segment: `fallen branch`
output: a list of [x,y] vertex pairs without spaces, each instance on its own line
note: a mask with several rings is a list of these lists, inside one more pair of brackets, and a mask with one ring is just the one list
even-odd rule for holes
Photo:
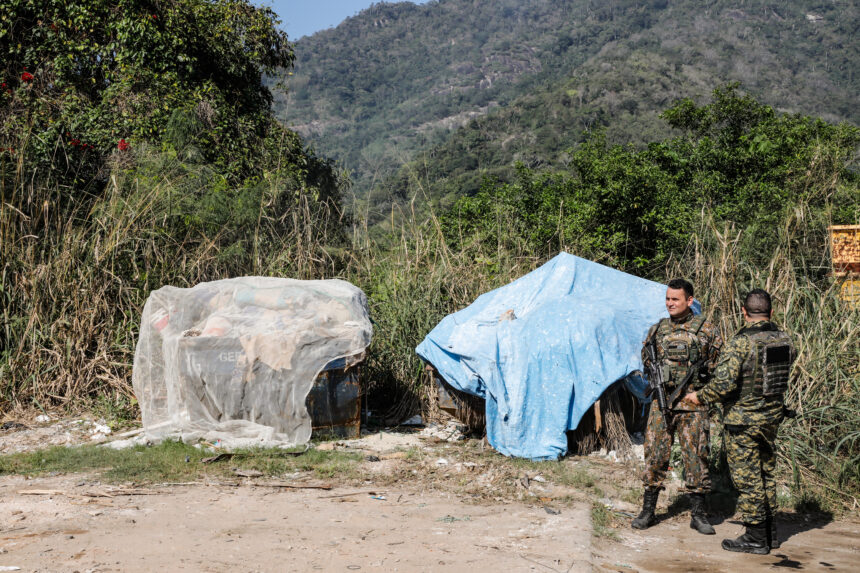
[[296,489],[313,489],[330,490],[334,488],[331,484],[309,485],[305,485],[282,483],[260,483],[256,485],[267,487],[283,488]]
[[345,497],[356,495],[368,494],[369,495],[380,495],[386,492],[368,491],[358,491],[354,492],[333,495],[327,496],[322,496],[317,499],[329,499]]
[[530,562],[540,566],[548,569],[557,573],[561,573],[558,570],[553,568],[534,560],[529,558],[522,554],[520,554],[520,557]]

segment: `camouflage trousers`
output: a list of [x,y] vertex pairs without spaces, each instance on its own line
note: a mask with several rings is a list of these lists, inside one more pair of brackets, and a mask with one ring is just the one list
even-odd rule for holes
[[776,508],[776,488],[774,477],[776,462],[775,441],[779,423],[744,426],[726,426],[726,438],[727,458],[732,480],[739,493],[737,509],[744,523],[754,525],[763,524]]
[[686,411],[674,413],[672,419],[672,432],[668,431],[665,420],[655,400],[651,404],[648,424],[645,435],[644,450],[646,467],[643,477],[643,485],[647,488],[661,488],[669,465],[674,436],[677,432],[680,447],[686,487],[687,491],[693,493],[708,493],[711,487],[709,472],[709,419],[706,411]]

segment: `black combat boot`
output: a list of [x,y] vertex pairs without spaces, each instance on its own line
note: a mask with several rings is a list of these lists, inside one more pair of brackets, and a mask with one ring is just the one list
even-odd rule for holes
[[767,522],[769,547],[772,549],[778,549],[781,545],[778,535],[776,523],[774,518],[769,518]]
[[645,529],[657,523],[655,515],[656,505],[659,494],[659,488],[646,488],[644,493],[642,510],[638,516],[632,520],[631,526],[635,529]]
[[745,524],[746,530],[744,534],[735,539],[726,539],[722,541],[722,548],[728,551],[749,553],[763,555],[768,554],[770,550],[768,545],[767,532],[767,528],[765,524],[752,525],[750,524]]
[[704,507],[705,503],[704,494],[700,493],[690,493],[691,511],[691,516],[690,527],[705,535],[715,535],[715,530],[708,521]]

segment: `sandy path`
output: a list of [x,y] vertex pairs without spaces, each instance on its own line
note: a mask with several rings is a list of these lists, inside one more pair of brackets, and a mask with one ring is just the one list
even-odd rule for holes
[[779,519],[781,547],[764,556],[726,552],[719,547],[723,538],[734,538],[743,533],[743,526],[734,520],[715,524],[716,536],[704,536],[690,529],[688,513],[664,521],[645,531],[635,531],[627,528],[618,530],[622,542],[597,542],[594,552],[595,571],[652,572],[666,573],[685,572],[720,573],[752,573],[762,571],[782,571],[797,570],[811,572],[860,571],[860,523],[807,520],[791,515],[784,515]]
[[[23,571],[61,572],[110,571],[378,571],[589,571],[591,554],[590,509],[584,503],[551,516],[542,508],[516,503],[473,506],[442,494],[399,488],[386,490],[383,501],[366,493],[342,497],[330,496],[375,488],[336,488],[330,491],[286,490],[248,486],[174,486],[159,489],[156,495],[119,496],[112,498],[86,498],[81,495],[101,488],[74,476],[27,480],[17,476],[0,477],[0,566],[18,566]],[[61,490],[74,495],[19,495],[20,490]]]

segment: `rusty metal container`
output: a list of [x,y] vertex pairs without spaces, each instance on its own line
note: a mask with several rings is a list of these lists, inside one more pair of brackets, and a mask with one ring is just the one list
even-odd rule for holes
[[840,287],[840,298],[852,308],[860,308],[860,225],[841,225],[829,227],[832,264],[834,277],[842,277],[842,283]]
[[831,256],[832,260],[834,275],[841,276],[860,273],[860,225],[841,225],[829,227],[830,235]]
[[339,359],[329,363],[317,377],[308,395],[306,402],[312,421],[313,436],[318,437],[331,436],[347,438],[360,438],[361,405],[360,364],[365,357],[361,355],[352,357]]
[[856,278],[846,278],[842,283],[840,290],[840,298],[849,305],[850,308],[855,309],[860,309],[860,275]]

